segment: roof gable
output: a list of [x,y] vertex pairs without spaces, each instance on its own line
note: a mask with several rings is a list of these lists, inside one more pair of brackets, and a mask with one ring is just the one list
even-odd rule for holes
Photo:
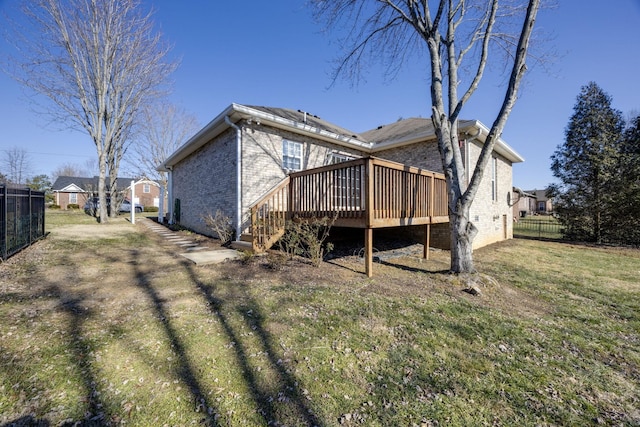
[[[52,191],[63,192],[74,192],[97,191],[98,187],[98,176],[90,177],[59,176],[52,186]],[[117,178],[116,183],[118,189],[125,189],[129,187],[133,178]],[[110,182],[111,181],[107,178],[104,182],[108,189]]]

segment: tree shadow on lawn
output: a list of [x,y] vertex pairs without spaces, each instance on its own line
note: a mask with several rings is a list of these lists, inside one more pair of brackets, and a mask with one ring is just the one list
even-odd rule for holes
[[[232,347],[236,354],[236,359],[249,388],[254,402],[259,407],[259,412],[267,425],[304,425],[321,427],[325,424],[315,415],[298,386],[295,376],[288,371],[286,364],[275,349],[272,336],[265,328],[265,318],[259,303],[246,293],[241,290],[245,288],[240,284],[234,284],[232,291],[242,291],[241,295],[221,296],[217,291],[216,286],[203,283],[198,277],[192,264],[187,261],[183,261],[183,265],[197,289],[207,301],[210,310],[220,323],[229,341],[236,344]],[[265,385],[255,374],[249,363],[246,351],[243,347],[241,332],[236,330],[229,319],[228,310],[234,311],[241,316],[248,327],[257,334],[263,352],[269,360],[270,368],[276,379],[271,385],[276,385],[278,390],[269,390]],[[282,402],[286,404],[286,414],[282,412],[277,404]],[[243,301],[239,304],[234,304],[233,301]]]
[[[243,379],[246,383],[260,415],[267,424],[305,425],[322,427],[324,423],[315,415],[297,385],[296,378],[288,371],[283,357],[276,352],[273,343],[273,339],[264,327],[265,318],[258,303],[245,293],[235,294],[242,286],[232,287],[232,295],[220,295],[215,287],[204,283],[198,278],[194,266],[186,260],[182,264],[191,282],[206,302],[210,313],[214,315],[221,327],[228,342],[234,343],[232,348]],[[139,251],[133,250],[129,252],[131,260],[129,264],[134,268],[135,283],[148,297],[170,345],[177,356],[177,367],[175,375],[187,384],[189,391],[196,406],[205,406],[202,423],[212,426],[219,426],[227,423],[214,414],[221,414],[208,398],[209,394],[199,376],[197,367],[190,361],[184,339],[170,321],[169,303],[154,286],[153,280],[143,267],[145,262]],[[243,344],[243,334],[229,317],[238,313],[245,323],[257,336],[269,363],[269,374],[275,374],[274,380],[268,383],[258,378],[249,362],[249,356]]]
[[184,381],[187,385],[191,394],[196,407],[204,407],[203,416],[203,421],[206,425],[215,426],[220,425],[213,414],[218,412],[208,398],[190,362],[186,352],[185,347],[177,331],[174,329],[169,320],[169,314],[165,306],[165,301],[153,286],[151,280],[147,275],[140,267],[145,262],[140,259],[140,253],[136,250],[131,251],[132,259],[131,264],[134,268],[136,284],[145,292],[152,302],[154,311],[156,311],[157,317],[160,321],[171,347],[177,355],[178,359],[178,368],[176,375]]
[[[36,291],[28,295],[15,295],[25,308],[24,314],[40,322],[47,322],[37,303],[47,299],[55,301],[54,311],[64,313],[66,318],[66,331],[60,334],[68,337],[66,346],[70,351],[67,357],[72,368],[80,379],[81,401],[84,406],[84,419],[76,421],[65,420],[60,426],[95,426],[108,425],[113,419],[97,387],[98,383],[98,376],[92,364],[92,352],[90,342],[86,339],[85,324],[94,314],[87,301],[86,295],[81,292],[69,292],[57,283],[49,281],[44,277],[39,277],[37,289],[30,288],[29,291]],[[19,400],[28,399],[23,409],[27,412],[37,412],[53,404],[40,396],[36,388],[30,387],[29,391],[25,390],[32,377],[28,362],[19,365],[21,357],[15,354],[8,363],[3,363],[2,370],[12,377],[19,376],[20,382],[16,384],[22,389]],[[26,415],[2,425],[3,426],[47,426],[51,423],[45,418],[36,418],[32,415]],[[67,283],[74,283],[79,279],[73,269],[67,278]],[[73,261],[65,257],[60,261],[64,265],[72,265]],[[29,396],[34,393],[38,394],[32,406]],[[39,375],[36,371],[32,375]]]

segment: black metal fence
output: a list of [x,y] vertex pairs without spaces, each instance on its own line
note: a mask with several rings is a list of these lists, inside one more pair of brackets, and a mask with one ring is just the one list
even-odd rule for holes
[[562,239],[562,225],[555,219],[546,220],[532,219],[520,219],[513,224],[513,231],[514,237],[544,238],[549,239]]
[[41,238],[45,235],[45,197],[44,193],[25,188],[16,188],[9,186],[0,186],[0,258],[4,260]]

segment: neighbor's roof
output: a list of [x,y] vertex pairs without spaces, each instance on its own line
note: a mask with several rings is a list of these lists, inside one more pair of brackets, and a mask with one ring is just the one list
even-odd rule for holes
[[[431,119],[415,118],[403,120],[359,134],[326,121],[312,114],[299,110],[259,106],[247,106],[239,104],[231,104],[208,124],[180,147],[157,168],[161,171],[167,171],[201,147],[242,119],[293,132],[372,154],[386,149],[436,139]],[[459,121],[459,130],[474,136],[483,143],[489,131],[481,122],[474,120]],[[514,163],[525,161],[521,156],[500,138],[493,149]]]
[[[52,191],[97,191],[98,187],[98,176],[90,177],[81,177],[59,176],[54,183],[52,187]],[[117,178],[116,182],[118,188],[128,188],[133,178]],[[107,177],[105,184],[108,188],[110,181]]]

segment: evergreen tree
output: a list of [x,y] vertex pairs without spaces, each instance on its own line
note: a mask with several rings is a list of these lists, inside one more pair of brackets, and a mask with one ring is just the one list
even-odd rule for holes
[[565,236],[572,239],[591,241],[601,243],[610,230],[603,230],[603,224],[609,224],[616,215],[615,203],[616,195],[613,189],[624,125],[622,113],[611,107],[611,98],[596,83],[592,82],[582,87],[569,123],[565,131],[565,142],[557,148],[551,159],[553,175],[561,181],[554,188],[556,208],[561,221],[565,227]]
[[640,115],[632,120],[631,124],[625,132],[620,149],[617,174],[615,180],[616,208],[617,214],[608,226],[612,231],[612,236],[617,243],[640,245]]

